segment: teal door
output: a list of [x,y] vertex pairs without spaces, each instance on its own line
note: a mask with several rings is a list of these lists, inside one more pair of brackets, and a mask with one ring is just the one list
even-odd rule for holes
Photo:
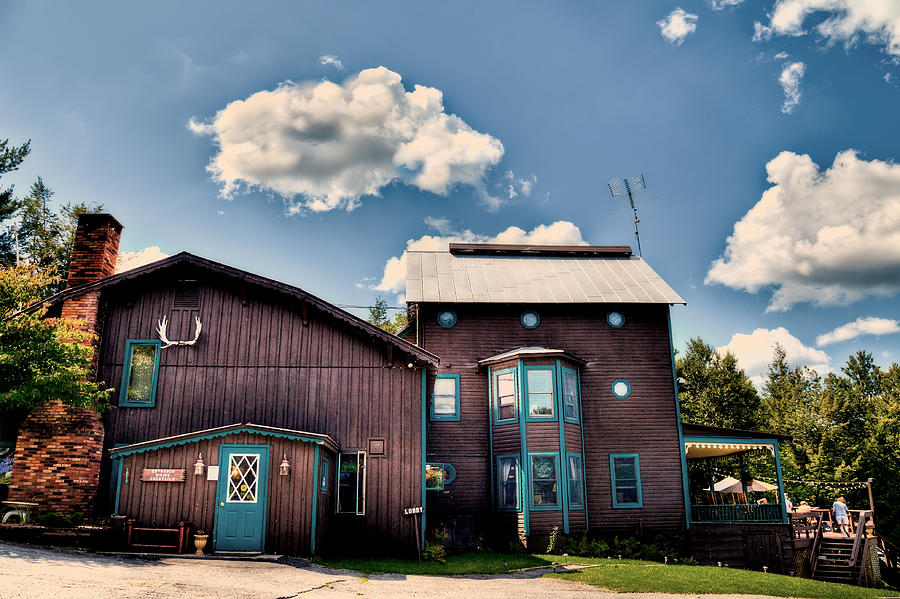
[[269,447],[265,445],[223,445],[219,448],[219,476],[217,484],[214,542],[216,551],[262,551],[264,547],[264,536],[266,521],[267,485],[269,468]]

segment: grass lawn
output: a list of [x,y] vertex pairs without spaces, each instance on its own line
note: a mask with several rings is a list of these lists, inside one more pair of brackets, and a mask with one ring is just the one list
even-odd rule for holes
[[614,561],[612,565],[604,565],[575,572],[548,574],[548,576],[579,582],[606,589],[624,592],[709,593],[729,593],[752,594],[792,597],[833,599],[872,599],[878,597],[897,596],[897,592],[856,587],[752,571],[724,568],[697,566],[675,566],[623,564]]
[[442,575],[473,574],[500,574],[515,569],[550,565],[558,556],[539,556],[524,554],[478,553],[466,553],[448,556],[446,564],[425,561],[421,563],[411,560],[390,558],[380,559],[374,558],[320,559],[317,563],[329,568],[356,570],[365,573],[387,573]]

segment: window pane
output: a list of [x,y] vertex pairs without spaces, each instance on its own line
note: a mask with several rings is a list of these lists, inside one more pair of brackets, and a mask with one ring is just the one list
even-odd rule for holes
[[156,355],[156,344],[136,344],[131,346],[132,350],[127,396],[128,402],[152,402],[151,392]]
[[529,415],[532,417],[551,417],[554,415],[552,385],[552,373],[548,370],[532,370],[528,372],[528,397]]
[[573,371],[564,370],[563,374],[565,413],[565,418],[577,420],[579,416],[578,410],[577,379],[577,374]]
[[518,506],[518,462],[517,458],[511,457],[509,458],[500,458],[498,461],[498,489],[499,487],[498,507],[505,509],[516,509]]
[[638,503],[637,487],[628,487],[622,488],[617,483],[616,491],[617,497],[616,501],[620,504],[634,504]]
[[440,395],[444,396],[449,395],[455,395],[456,391],[456,378],[437,378],[435,382],[435,396]]
[[453,416],[457,416],[457,405],[456,401],[457,395],[457,381],[455,377],[438,377],[435,382],[433,404],[433,411],[434,415]]
[[327,458],[323,458],[322,463],[321,488],[321,492],[327,492],[328,488],[329,466],[329,461]]
[[633,457],[618,457],[614,459],[615,469],[615,476],[617,481],[628,479],[634,480],[636,478],[635,473],[635,465]]
[[498,401],[498,420],[509,420],[515,418],[516,398],[515,371],[499,373],[495,378],[496,384],[496,390]]
[[557,495],[557,485],[556,458],[553,456],[532,456],[533,505],[538,506],[555,506],[558,504]]
[[568,482],[569,502],[570,506],[583,506],[582,473],[581,458],[576,456],[568,456]]
[[338,511],[344,513],[357,513],[357,508],[359,469],[359,453],[343,453],[339,455],[339,478],[338,501]]
[[631,456],[613,457],[613,482],[615,489],[615,503],[626,506],[630,504],[637,506],[641,503],[639,491],[639,469],[637,460],[637,456],[631,455]]
[[444,469],[442,464],[426,464],[426,471],[425,475],[426,483],[426,489],[433,490],[442,490],[444,487]]

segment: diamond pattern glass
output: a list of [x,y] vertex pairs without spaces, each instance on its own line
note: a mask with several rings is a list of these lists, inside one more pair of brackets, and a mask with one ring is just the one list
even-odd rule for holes
[[229,458],[229,470],[227,502],[232,503],[257,503],[259,455],[255,454],[231,454]]

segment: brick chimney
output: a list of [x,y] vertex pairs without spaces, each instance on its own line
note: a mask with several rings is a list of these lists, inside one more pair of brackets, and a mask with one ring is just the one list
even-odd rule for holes
[[[104,430],[101,418],[96,410],[65,405],[51,397],[47,402],[35,410],[24,419],[18,431],[10,491],[10,499],[22,501],[38,501],[36,512],[55,511],[92,513],[95,507],[103,450]],[[84,214],[79,216],[70,263],[67,288],[72,288],[110,276],[114,274],[122,225],[109,214]],[[100,290],[91,290],[65,300],[61,309],[61,317],[82,321],[78,328],[96,335],[100,334],[98,319]],[[97,363],[96,352],[93,362],[94,371]],[[94,344],[90,339],[85,344]]]

